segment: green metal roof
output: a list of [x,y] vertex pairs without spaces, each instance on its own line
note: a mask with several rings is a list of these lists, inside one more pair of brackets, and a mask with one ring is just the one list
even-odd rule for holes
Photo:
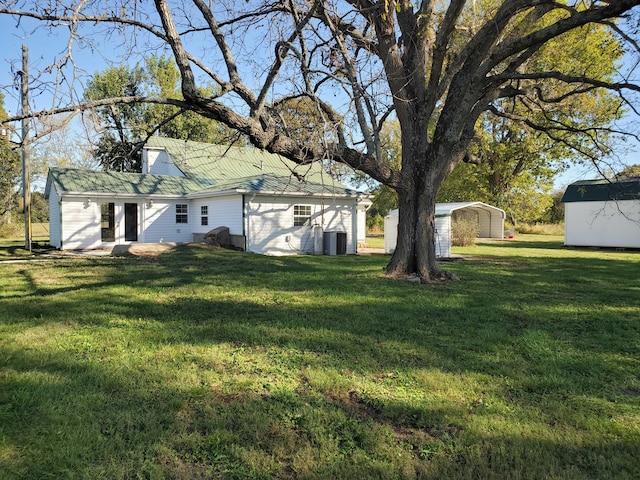
[[321,184],[304,180],[299,180],[295,177],[281,177],[269,174],[254,176],[220,182],[208,188],[203,189],[198,193],[212,193],[233,190],[244,192],[274,192],[286,194],[319,194],[328,193],[336,195],[355,195],[359,193],[340,184],[331,182],[330,177],[327,184]]
[[187,176],[192,178],[211,179],[218,182],[260,176],[264,174],[273,174],[279,177],[293,178],[300,177],[311,183],[331,183],[331,177],[322,170],[322,166],[317,162],[306,165],[299,165],[279,155],[269,153],[253,147],[239,147],[218,145],[159,137],[151,137],[147,143],[147,147],[163,148],[168,152],[177,167]]
[[337,182],[323,170],[321,164],[298,165],[278,155],[271,154],[252,147],[232,147],[158,137],[151,137],[145,147],[166,149],[175,164],[186,176],[180,176],[94,171],[85,169],[65,168],[50,168],[45,195],[47,199],[52,185],[59,193],[141,195],[169,195],[210,194],[228,191],[255,192],[273,192],[289,194],[322,194],[347,196],[360,194]]
[[49,196],[50,189],[53,185],[59,193],[80,193],[146,195],[156,194],[165,195],[185,195],[205,188],[211,184],[189,178],[175,176],[114,172],[93,171],[88,169],[66,168],[50,168],[45,195]]
[[636,177],[612,181],[604,179],[576,181],[568,186],[563,196],[561,201],[565,203],[572,202],[604,201],[617,200],[640,200],[640,177]]

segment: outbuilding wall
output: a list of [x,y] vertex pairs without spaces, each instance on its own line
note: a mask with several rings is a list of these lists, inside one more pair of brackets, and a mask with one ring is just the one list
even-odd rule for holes
[[496,215],[492,215],[490,211],[485,209],[470,207],[477,214],[478,224],[478,237],[483,238],[504,238],[504,218],[498,219]]
[[357,206],[357,243],[364,243],[366,240],[366,229],[367,231],[366,222],[366,215],[369,204],[362,204]]
[[[486,238],[504,238],[504,222],[505,214],[503,210],[481,202],[456,202],[454,203],[437,203],[435,210],[435,243],[436,257],[447,258],[451,256],[452,212],[467,213],[477,220],[479,237]],[[384,230],[384,243],[385,253],[394,253],[397,244],[398,210],[393,210],[385,217]]]
[[[448,215],[435,217],[435,249],[437,258],[448,258],[451,254],[451,216]],[[384,249],[386,254],[391,254],[396,250],[397,243],[398,213],[387,215],[384,220]]]
[[634,248],[640,248],[640,200],[601,201],[583,202],[565,202],[565,245],[572,246],[584,246]]

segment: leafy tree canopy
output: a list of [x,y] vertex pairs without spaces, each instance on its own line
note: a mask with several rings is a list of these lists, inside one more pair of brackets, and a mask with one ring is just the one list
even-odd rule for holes
[[[237,143],[244,144],[244,139],[235,131],[218,122],[206,118],[193,112],[172,105],[131,103],[95,107],[94,118],[100,137],[93,151],[94,157],[105,170],[128,171],[137,172],[141,171],[141,154],[143,145],[149,137],[154,134],[167,137],[221,144]],[[85,89],[84,96],[87,101],[93,101],[117,97],[146,96],[181,98],[180,83],[180,75],[175,64],[170,58],[153,54],[146,57],[144,63],[133,67],[117,66],[95,74]],[[204,88],[203,94],[212,92],[212,88]]]
[[617,174],[617,178],[629,178],[640,177],[640,164],[636,164],[632,165],[629,165],[624,168]]
[[[6,222],[10,222],[11,218],[10,214],[15,202],[16,196],[16,191],[21,171],[20,157],[17,151],[13,150],[9,144],[8,135],[2,134],[0,137],[0,226]],[[4,108],[4,95],[0,93],[0,120],[7,118],[7,114]]]

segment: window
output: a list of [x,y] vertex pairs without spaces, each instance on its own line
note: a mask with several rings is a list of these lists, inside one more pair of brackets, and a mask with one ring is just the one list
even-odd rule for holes
[[201,225],[203,226],[207,226],[208,224],[208,206],[201,206]]
[[294,205],[294,226],[306,226],[310,224],[311,210],[311,205]]
[[188,205],[186,204],[176,204],[176,223],[184,223],[184,224],[188,223]]

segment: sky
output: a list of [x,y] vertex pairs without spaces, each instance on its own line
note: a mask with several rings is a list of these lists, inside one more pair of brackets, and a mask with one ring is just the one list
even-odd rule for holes
[[[21,27],[16,28],[16,21],[4,15],[0,15],[0,43],[2,47],[2,54],[0,60],[0,85],[3,86],[15,84],[16,88],[2,90],[5,95],[5,109],[10,114],[16,114],[20,112],[19,85],[19,80],[16,76],[17,71],[22,68],[22,45],[26,44],[29,52],[29,74],[33,76],[56,59],[61,58],[67,43],[67,38],[60,32],[55,31],[51,33],[41,31],[30,35],[29,28],[24,25],[33,25],[33,23],[23,19]],[[87,49],[74,49],[73,54],[74,58],[78,64],[85,65],[87,70],[93,72],[103,69],[106,65],[100,55]],[[42,99],[35,91],[31,96],[30,101],[33,108],[46,108],[50,105],[48,96],[42,95]]]
[[[5,109],[10,116],[20,113],[19,84],[15,73],[22,67],[20,61],[22,45],[27,44],[29,51],[29,71],[32,76],[55,60],[60,58],[65,49],[68,38],[68,31],[55,31],[51,34],[41,30],[35,34],[29,34],[34,23],[23,18],[20,28],[16,28],[16,21],[4,15],[0,15],[0,44],[2,48],[0,58],[0,86],[10,86],[2,90],[5,96]],[[105,69],[108,65],[100,52],[105,52],[105,56],[118,53],[115,41],[96,36],[93,48],[82,48],[78,45],[74,45],[73,56],[77,64],[82,65],[87,74],[91,74]],[[588,165],[573,165],[556,178],[556,189],[561,189],[573,181],[598,177],[597,170]],[[614,161],[617,169],[625,165],[640,164],[640,154],[638,145],[631,141],[623,145],[627,151]],[[30,103],[33,109],[45,109],[51,107],[50,92],[40,92],[33,90],[30,95]],[[626,120],[637,125],[640,121],[636,116],[628,116]],[[633,60],[627,59],[627,63]]]

